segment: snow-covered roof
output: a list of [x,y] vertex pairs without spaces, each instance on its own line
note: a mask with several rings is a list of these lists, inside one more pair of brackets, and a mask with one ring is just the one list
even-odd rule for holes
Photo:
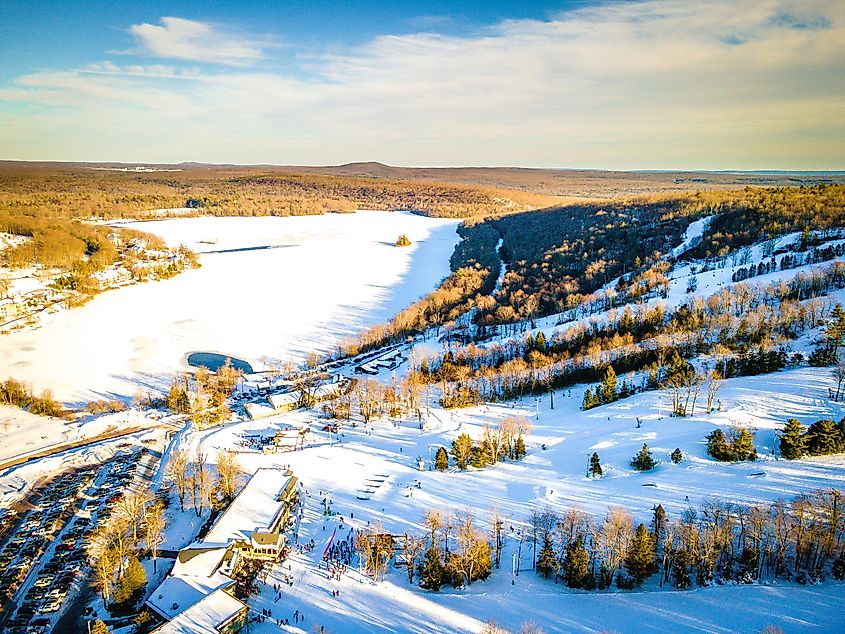
[[341,383],[330,383],[321,385],[316,389],[314,394],[317,398],[321,398],[339,393],[343,387]]
[[249,417],[254,420],[255,419],[271,416],[277,414],[276,410],[268,406],[256,403],[246,403],[244,407]]
[[206,634],[220,632],[221,626],[236,618],[246,605],[220,588],[208,595],[155,631],[158,634]]
[[203,598],[216,591],[232,584],[233,580],[218,570],[228,551],[225,546],[206,550],[195,550],[187,549],[180,552],[173,570],[149,597],[146,603],[164,618],[171,619],[203,600]]
[[294,405],[298,402],[300,397],[299,393],[288,392],[288,393],[269,395],[268,400],[275,410],[284,407]]
[[285,470],[272,468],[263,468],[257,470],[240,493],[225,512],[215,523],[204,539],[202,543],[223,544],[236,540],[249,540],[256,530],[270,531],[287,503],[280,498],[282,493],[288,486],[292,478]]

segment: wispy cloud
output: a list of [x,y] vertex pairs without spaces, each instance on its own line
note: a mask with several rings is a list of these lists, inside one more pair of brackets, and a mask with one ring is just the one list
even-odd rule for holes
[[[766,168],[841,169],[845,148],[845,5],[839,0],[809,0],[798,6],[787,0],[736,1],[651,0],[643,2],[610,4],[559,14],[547,20],[505,21],[483,32],[461,37],[430,33],[380,37],[342,54],[311,53],[304,77],[273,69],[274,59],[266,56],[259,72],[245,68],[169,65],[99,65],[27,76],[0,91],[0,101],[51,108],[0,108],[0,143],[9,157],[163,161],[192,160],[256,163],[337,163],[371,157],[400,165],[501,164],[623,168]],[[200,46],[180,58],[196,60]]]
[[238,66],[248,65],[263,57],[262,45],[257,41],[220,32],[207,23],[175,17],[163,17],[158,25],[146,23],[132,25],[129,30],[136,40],[141,53],[162,58],[187,60]]
[[406,21],[407,24],[414,27],[426,29],[433,29],[439,27],[443,27],[452,24],[454,20],[451,16],[445,15],[423,15],[410,18]]

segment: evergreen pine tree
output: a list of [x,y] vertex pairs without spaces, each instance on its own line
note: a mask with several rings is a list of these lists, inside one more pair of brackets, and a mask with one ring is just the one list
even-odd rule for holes
[[178,383],[173,383],[170,388],[167,399],[167,406],[172,413],[181,414],[190,413],[191,409],[190,404],[190,400],[184,386]]
[[598,402],[591,389],[589,387],[585,392],[582,404],[582,410],[588,410],[598,405]]
[[484,467],[488,463],[486,459],[486,453],[483,448],[483,446],[473,444],[471,451],[470,465],[476,469],[480,469]]
[[636,586],[640,586],[647,577],[654,573],[654,545],[653,538],[644,524],[639,524],[636,530],[624,562],[625,569],[632,578]]
[[670,458],[674,464],[679,464],[683,458],[683,454],[679,448],[677,448],[671,453]]
[[612,366],[613,365],[608,365],[602,382],[597,389],[599,402],[603,404],[614,402],[618,399],[617,384],[617,376]]
[[515,447],[514,451],[516,459],[518,460],[526,455],[526,449],[524,440],[521,434],[516,439]]
[[535,349],[535,341],[532,333],[529,332],[524,341],[525,345],[525,356],[527,357],[527,353]]
[[557,556],[553,547],[551,538],[549,534],[545,533],[543,537],[543,544],[538,556],[536,567],[538,573],[547,578],[557,571],[558,563]]
[[672,574],[674,578],[675,584],[678,589],[686,589],[690,587],[692,582],[691,575],[691,559],[690,555],[684,548],[675,553],[672,565]]
[[563,575],[565,584],[571,588],[587,588],[591,585],[589,581],[590,574],[589,567],[589,556],[580,539],[576,539],[568,544],[566,550],[563,563]]
[[534,345],[537,350],[541,352],[545,352],[546,346],[546,339],[543,331],[539,331],[534,341]]
[[630,464],[636,471],[647,471],[653,469],[657,464],[650,451],[646,443],[644,443],[642,448],[638,454],[633,458]]
[[126,604],[138,595],[147,583],[146,574],[143,567],[137,558],[131,557],[125,570],[119,578],[113,600],[114,604]]
[[435,460],[435,468],[439,471],[446,471],[449,465],[448,460],[448,455],[445,447],[442,446],[437,449]]
[[756,449],[754,445],[754,437],[748,429],[742,428],[736,434],[730,444],[735,460],[747,460],[752,461],[756,459]]
[[454,460],[459,469],[465,470],[470,459],[472,457],[473,443],[472,439],[465,432],[452,442],[451,453]]
[[780,454],[783,458],[792,460],[800,458],[807,453],[806,440],[803,434],[804,429],[797,419],[789,419],[780,435]]
[[441,558],[441,554],[439,548],[433,543],[427,551],[419,567],[418,573],[421,588],[438,591],[444,582],[444,575],[445,571]]
[[839,430],[836,425],[832,420],[820,420],[811,424],[806,434],[807,450],[810,455],[826,455],[838,453],[842,451],[843,447],[842,439]]
[[662,541],[666,533],[666,524],[667,526],[666,514],[661,504],[658,504],[653,510],[653,514],[651,532],[653,536],[654,552],[655,559],[657,556],[658,546]]
[[722,430],[718,428],[706,436],[707,442],[707,453],[716,460],[731,460],[727,440]]
[[599,456],[596,451],[591,455],[590,461],[589,472],[592,477],[601,477],[603,474]]

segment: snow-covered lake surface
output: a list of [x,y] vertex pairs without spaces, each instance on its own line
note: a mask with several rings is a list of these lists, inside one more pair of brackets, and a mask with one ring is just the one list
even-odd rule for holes
[[[171,245],[183,244],[199,253],[202,267],[165,281],[140,284],[104,293],[79,309],[63,311],[39,328],[0,337],[0,376],[10,376],[32,383],[36,389],[52,388],[55,396],[69,403],[107,396],[131,397],[140,389],[163,387],[173,372],[187,368],[184,356],[193,351],[213,351],[243,359],[259,370],[267,359],[301,359],[309,350],[328,350],[343,337],[385,319],[436,286],[449,271],[449,258],[458,239],[455,220],[425,218],[407,213],[366,211],[350,214],[279,218],[188,218],[136,223],[133,227],[161,236]],[[406,234],[413,244],[406,249],[393,246],[400,234]]]

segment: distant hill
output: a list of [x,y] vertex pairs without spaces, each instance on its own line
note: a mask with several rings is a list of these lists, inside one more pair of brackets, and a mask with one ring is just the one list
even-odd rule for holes
[[511,167],[396,167],[375,161],[355,162],[335,166],[255,165],[209,164],[190,162],[170,164],[22,162],[0,161],[0,176],[10,170],[21,170],[126,169],[143,166],[158,170],[180,170],[188,178],[195,176],[212,177],[248,176],[257,174],[288,175],[312,175],[398,181],[413,181],[499,189],[555,198],[554,202],[573,202],[645,195],[759,187],[813,185],[827,183],[845,183],[845,172],[767,171],[620,171],[569,169],[543,169]]

